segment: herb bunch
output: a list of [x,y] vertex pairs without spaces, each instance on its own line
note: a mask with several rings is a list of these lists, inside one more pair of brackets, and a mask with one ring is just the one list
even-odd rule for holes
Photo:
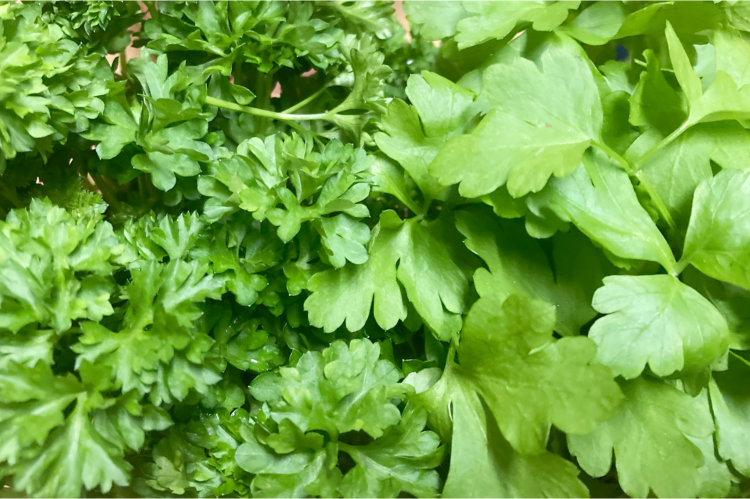
[[0,477],[5,491],[34,496],[219,496],[428,497],[739,496],[750,491],[750,354],[750,154],[750,8],[740,2],[404,2],[411,30],[408,38],[388,2],[145,2],[69,2],[0,4]]

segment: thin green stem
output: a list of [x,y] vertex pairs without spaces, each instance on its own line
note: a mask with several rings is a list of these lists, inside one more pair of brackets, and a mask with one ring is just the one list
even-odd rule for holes
[[730,355],[734,356],[736,358],[747,365],[750,366],[750,361],[749,361],[740,355],[731,350],[729,350]]
[[283,111],[282,110],[282,114],[288,114],[293,113],[297,110],[305,106],[313,101],[325,91],[329,87],[325,86],[315,92],[301,101]]
[[123,50],[119,52],[119,61],[121,76],[127,79],[129,79],[129,77],[127,69],[127,61],[126,52],[127,51]]
[[642,171],[640,171],[629,163],[626,159],[603,142],[597,142],[596,145],[612,159],[618,163],[630,176],[636,178],[644,188],[651,199],[654,203],[660,215],[667,224],[670,230],[676,230],[676,224],[665,204],[654,187]]
[[284,121],[301,121],[324,120],[330,120],[334,113],[293,114],[291,113],[276,112],[259,108],[247,106],[243,106],[232,102],[210,96],[206,96],[205,103],[213,106],[266,118]]
[[685,121],[682,125],[675,130],[656,144],[643,155],[634,163],[633,168],[635,172],[638,172],[653,154],[667,146],[679,137],[688,129],[692,126],[692,123]]

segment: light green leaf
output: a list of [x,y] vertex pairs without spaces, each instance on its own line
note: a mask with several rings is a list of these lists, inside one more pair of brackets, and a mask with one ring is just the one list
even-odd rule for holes
[[465,243],[468,249],[477,254],[487,265],[488,269],[480,268],[474,273],[474,284],[480,296],[492,295],[502,300],[513,294],[522,294],[529,297],[544,300],[555,307],[556,313],[555,330],[564,335],[577,335],[581,326],[594,317],[595,313],[590,304],[593,293],[604,275],[597,266],[601,259],[594,247],[582,243],[583,237],[564,234],[556,240],[554,255],[557,275],[553,274],[542,248],[537,241],[528,236],[521,225],[506,221],[499,221],[483,210],[460,211],[457,217],[457,228],[466,238]]
[[439,338],[448,339],[460,329],[460,313],[463,309],[467,280],[463,271],[457,264],[454,256],[458,251],[436,223],[427,224],[414,219],[403,221],[392,210],[383,213],[372,243],[368,261],[361,265],[348,265],[340,269],[326,270],[315,275],[310,282],[311,294],[304,305],[312,324],[330,333],[344,323],[350,332],[363,328],[372,308],[376,322],[385,330],[406,318],[406,305],[402,297],[401,286],[417,312]]
[[403,101],[396,100],[391,103],[381,123],[383,132],[375,135],[376,144],[384,153],[398,162],[413,179],[428,200],[438,198],[444,189],[428,172],[428,166],[449,139],[462,132],[477,111],[473,106],[474,93],[434,73],[425,71],[420,75],[409,76],[405,92],[414,107],[407,106]]
[[725,320],[715,307],[695,290],[669,275],[653,275],[649,276],[611,276],[604,279],[604,286],[594,294],[593,305],[597,311],[606,315],[595,322],[588,335],[598,346],[596,360],[612,368],[614,373],[629,379],[639,376],[647,364],[654,373],[660,376],[667,376],[677,371],[695,371],[707,369],[726,356],[728,349],[728,328]]
[[705,393],[694,398],[663,382],[643,378],[621,383],[625,398],[615,416],[587,435],[568,435],[569,451],[576,457],[583,470],[595,477],[601,477],[609,471],[612,462],[613,452],[620,485],[627,494],[634,497],[646,497],[651,490],[658,497],[680,497],[697,496],[702,486],[698,473],[705,461],[702,451],[691,439],[710,436],[714,429],[707,398]]
[[690,103],[697,101],[702,94],[702,89],[700,80],[694,71],[691,62],[671,24],[667,21],[666,30],[666,38],[670,57],[676,78]]
[[542,54],[540,68],[528,59],[516,58],[511,62],[493,65],[485,70],[483,92],[492,109],[472,133],[455,138],[446,144],[428,168],[445,185],[460,183],[459,192],[466,197],[476,197],[488,194],[507,183],[508,192],[515,197],[542,190],[551,175],[562,177],[574,171],[591,142],[598,139],[602,125],[602,110],[595,82],[588,61],[578,49],[551,44]]
[[568,177],[553,180],[545,190],[530,201],[531,210],[540,214],[547,208],[564,220],[572,222],[593,241],[621,258],[648,260],[660,263],[665,269],[672,270],[675,266],[674,256],[665,239],[647,213],[640,204],[627,174],[597,152],[585,157],[584,164]]
[[718,452],[721,457],[732,462],[733,467],[744,476],[750,476],[750,433],[748,429],[750,418],[750,399],[746,391],[747,382],[750,377],[750,366],[745,359],[732,354],[729,360],[729,368],[726,372],[714,373],[713,378],[709,383],[709,391],[713,413],[717,429],[716,438]]
[[[647,159],[642,168],[643,174],[647,177],[673,217],[678,227],[683,230],[687,228],[694,191],[701,182],[712,177],[711,160],[725,168],[743,168],[750,163],[750,133],[737,123],[725,122],[698,124],[686,132],[676,140],[665,147],[658,150]],[[638,156],[635,151],[644,151],[655,145],[660,138],[644,134],[636,141],[628,152],[628,156]]]
[[[517,451],[525,453],[535,453],[544,449],[550,426],[554,425],[565,432],[586,433],[610,416],[620,400],[620,394],[608,368],[594,363],[595,349],[593,342],[584,337],[564,338],[553,342],[551,334],[554,323],[554,309],[544,302],[513,296],[504,300],[494,296],[485,296],[475,303],[467,317],[458,351],[459,369],[465,380],[472,384],[485,401],[493,414],[503,435]],[[505,359],[501,364],[492,359]],[[527,384],[530,379],[537,380],[532,384]]]
[[522,22],[529,22],[536,31],[548,31],[552,30],[564,22],[568,15],[568,10],[577,8],[580,2],[576,1],[559,1],[547,2],[535,0],[536,1],[518,1],[496,2],[489,1],[467,2],[463,3],[463,8],[470,14],[457,22],[456,28],[457,34],[455,38],[461,50],[493,39],[501,39],[508,35],[515,26]]
[[681,264],[689,263],[711,277],[750,289],[750,219],[747,215],[750,196],[750,173],[729,169],[719,172],[715,177],[703,181],[696,190],[693,199],[693,207],[687,232]]
[[578,470],[573,464],[554,454],[546,451],[532,455],[521,454],[514,450],[500,432],[493,416],[486,408],[473,386],[465,381],[453,364],[449,364],[439,382],[425,393],[420,395],[420,400],[424,401],[431,413],[431,420],[435,420],[444,413],[445,417],[438,426],[445,437],[449,437],[451,441],[451,460],[447,478],[442,493],[442,497],[588,497],[588,492],[583,484],[577,479]]
[[587,7],[576,16],[573,21],[560,27],[559,31],[564,32],[586,44],[593,45],[603,45],[615,37],[623,23],[625,19],[625,11],[622,5],[616,2],[600,2],[594,3]]

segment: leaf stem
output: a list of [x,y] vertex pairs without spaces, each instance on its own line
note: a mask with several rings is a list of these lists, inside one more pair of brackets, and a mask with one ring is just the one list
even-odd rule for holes
[[653,154],[670,144],[679,137],[693,125],[690,121],[687,120],[675,130],[652,147],[634,163],[633,168],[634,172],[638,172]]
[[259,108],[241,105],[228,101],[210,96],[206,96],[205,101],[206,104],[213,106],[266,118],[284,121],[295,121],[330,120],[335,113],[292,114],[292,113],[277,112]]
[[[660,215],[667,224],[670,230],[676,230],[676,224],[665,204],[654,187],[642,171],[630,164],[626,159],[603,142],[600,141],[595,144],[612,159],[618,163],[631,177],[635,177],[644,188],[652,201],[653,201]],[[668,142],[674,141],[678,134]]]
[[324,86],[309,96],[297,103],[283,111],[282,110],[282,114],[288,114],[293,113],[297,110],[305,106],[316,99],[319,96],[329,87]]

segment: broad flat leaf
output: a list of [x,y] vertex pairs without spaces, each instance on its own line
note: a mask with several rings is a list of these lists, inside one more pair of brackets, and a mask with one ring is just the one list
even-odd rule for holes
[[439,381],[430,389],[418,396],[430,410],[430,418],[445,438],[451,439],[451,460],[447,478],[442,493],[442,497],[588,497],[587,490],[577,477],[578,471],[573,464],[552,453],[545,451],[531,455],[521,454],[514,450],[500,432],[493,416],[486,408],[474,386],[463,378],[454,364],[450,362]]
[[697,471],[697,481],[699,485],[698,497],[727,497],[733,495],[730,491],[732,489],[732,485],[738,481],[734,472],[730,470],[727,461],[720,457],[717,451],[713,435],[698,438],[694,437],[690,438],[693,444],[697,446],[702,452],[704,459],[704,463]]
[[[594,317],[595,313],[589,303],[604,274],[597,267],[599,256],[593,247],[580,244],[581,238],[564,234],[555,241],[555,257],[557,276],[554,275],[538,242],[528,236],[520,224],[506,221],[499,221],[484,210],[460,211],[457,216],[457,228],[466,237],[465,246],[484,260],[488,268],[479,268],[474,275],[474,284],[480,296],[491,295],[503,299],[513,294],[520,294],[545,301],[555,306],[556,312],[555,330],[564,335],[576,335],[584,324]],[[581,277],[590,271],[590,281]],[[578,266],[576,261],[578,257],[583,258]],[[566,275],[570,271],[576,275]]]
[[659,131],[661,135],[666,136],[681,125],[688,115],[685,104],[679,93],[669,85],[660,67],[658,58],[652,50],[645,50],[644,55],[647,65],[646,70],[640,73],[639,80],[630,99],[630,113],[629,120],[631,124],[640,127],[652,127]]
[[704,89],[674,29],[668,23],[666,34],[670,56],[676,77],[688,100],[690,111],[686,124],[723,120],[748,119],[750,115],[750,81],[745,70],[750,61],[750,45],[741,37],[728,32],[714,31],[714,41],[716,55],[715,72],[709,86]]
[[413,30],[429,40],[439,40],[446,37],[453,36],[456,32],[456,25],[460,19],[468,15],[461,2],[427,2],[423,1],[407,0],[403,4],[408,20]]
[[701,83],[698,77],[693,70],[691,62],[671,24],[667,23],[666,28],[666,38],[668,45],[670,58],[674,70],[675,76],[687,98],[689,103],[693,103],[701,97],[702,93]]
[[460,49],[473,46],[492,39],[503,39],[519,22],[529,22],[536,31],[550,31],[564,22],[568,15],[568,10],[578,7],[579,1],[559,1],[547,2],[537,1],[519,1],[497,2],[488,1],[464,2],[462,7],[467,11],[468,16],[458,21],[456,28],[457,34],[455,38]]
[[477,110],[472,106],[475,94],[434,73],[424,71],[421,75],[413,75],[409,77],[406,88],[406,93],[413,106],[409,106],[397,99],[391,103],[381,123],[383,132],[375,135],[376,142],[381,151],[398,162],[413,179],[427,199],[436,199],[444,189],[428,172],[428,166],[449,139],[462,132]]
[[[651,155],[642,167],[643,174],[647,177],[681,229],[685,231],[690,215],[690,209],[694,191],[701,181],[712,178],[711,160],[726,168],[744,169],[750,161],[750,133],[737,123],[727,122],[717,122],[697,125],[686,132],[675,141]],[[660,138],[643,134],[628,151],[627,155],[636,158],[656,143]]]
[[638,200],[627,174],[602,156],[596,153],[585,157],[584,164],[571,175],[551,181],[547,189],[532,199],[530,205],[535,213],[541,213],[547,208],[564,220],[572,222],[595,243],[599,244],[613,254],[621,258],[647,260],[660,263],[666,270],[675,268],[674,256],[665,239]]
[[729,328],[729,349],[744,350],[750,349],[750,291],[740,287],[721,281],[710,278],[692,267],[688,267],[681,275],[682,280],[710,300],[723,316]]
[[463,309],[467,280],[463,271],[457,264],[453,256],[458,252],[437,225],[423,223],[415,219],[402,221],[394,211],[382,213],[378,231],[371,244],[369,260],[361,265],[349,264],[341,269],[326,270],[313,276],[309,286],[312,293],[304,305],[312,324],[330,333],[345,323],[348,331],[356,331],[364,327],[372,306],[375,319],[383,329],[392,328],[398,321],[406,319],[406,309],[401,290],[402,285],[411,304],[426,323],[441,339],[449,339],[460,327],[460,313]]
[[[483,399],[494,416],[503,435],[517,451],[527,453],[535,453],[544,449],[550,426],[554,425],[566,432],[585,433],[610,416],[620,399],[620,393],[608,369],[593,362],[595,351],[593,342],[583,337],[568,338],[552,341],[551,331],[554,325],[554,310],[549,304],[524,297],[512,296],[504,300],[494,296],[484,296],[474,305],[467,318],[458,352],[459,363],[456,368],[463,381],[470,384]],[[505,359],[501,364],[492,359]],[[532,384],[527,383],[529,379],[538,380]]]
[[746,391],[747,382],[750,377],[750,367],[745,359],[730,354],[728,371],[714,374],[709,384],[709,391],[714,418],[717,429],[716,437],[718,453],[722,457],[731,462],[735,469],[745,476],[750,476],[750,434],[748,430],[748,423],[750,419],[750,399]]
[[693,207],[687,232],[682,260],[689,263],[711,277],[750,289],[750,219],[747,215],[749,208],[748,201],[750,194],[750,173],[727,169],[719,172],[716,176],[701,183],[696,190],[693,199]]
[[572,22],[562,25],[559,31],[564,32],[586,44],[591,45],[601,45],[606,43],[615,37],[626,18],[623,6],[619,3],[615,2],[601,2],[592,4],[579,13]]
[[459,192],[466,197],[477,197],[490,193],[506,183],[510,195],[517,197],[541,190],[552,175],[561,177],[574,171],[591,142],[598,139],[602,125],[602,111],[599,96],[589,64],[582,52],[561,44],[549,46],[542,54],[539,67],[532,61],[518,57],[511,62],[492,65],[484,71],[483,96],[493,108],[472,133],[455,138],[446,144],[428,168],[445,185],[460,183]]
[[698,471],[706,461],[701,450],[691,439],[708,437],[715,431],[705,393],[694,398],[663,382],[642,378],[620,383],[625,397],[614,417],[599,426],[588,435],[568,435],[569,451],[575,456],[583,470],[595,477],[601,477],[608,472],[612,463],[613,453],[620,485],[627,494],[634,497],[646,497],[651,490],[658,497],[680,497],[697,496],[702,486]]
[[652,275],[648,276],[612,276],[604,278],[604,286],[594,294],[593,305],[598,312],[606,315],[595,322],[589,332],[589,336],[598,346],[596,360],[612,368],[614,373],[630,379],[640,375],[647,363],[653,373],[664,377],[678,371],[694,371],[707,369],[726,356],[728,349],[728,327],[722,315],[709,301],[692,288],[670,275]]

